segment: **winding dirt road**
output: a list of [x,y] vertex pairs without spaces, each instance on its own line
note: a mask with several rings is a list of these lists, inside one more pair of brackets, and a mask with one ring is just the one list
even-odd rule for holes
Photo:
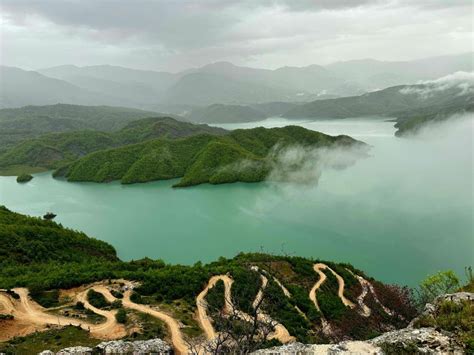
[[360,276],[355,274],[349,269],[345,269],[350,272],[358,281],[360,284],[362,288],[362,292],[361,293],[357,298],[357,302],[359,306],[360,310],[359,313],[363,316],[368,318],[371,314],[371,310],[364,302],[365,298],[370,290],[369,286],[369,282]]
[[123,337],[127,335],[124,325],[118,323],[115,317],[118,310],[114,310],[108,311],[97,308],[90,304],[87,298],[87,292],[91,289],[104,295],[104,296],[108,302],[113,302],[115,299],[105,287],[101,286],[94,286],[76,295],[76,300],[81,302],[85,305],[83,306],[95,313],[105,317],[106,321],[102,323],[90,327],[91,334],[109,334],[109,338],[115,339]]
[[102,339],[115,339],[126,335],[124,327],[116,322],[114,312],[100,310],[94,307],[87,302],[86,297],[82,296],[77,299],[83,302],[85,307],[98,314],[102,315],[106,318],[106,322],[98,324],[91,323],[81,320],[48,313],[46,309],[30,299],[28,290],[24,288],[15,288],[14,291],[20,296],[20,300],[16,300],[4,293],[0,293],[0,301],[2,307],[6,309],[8,313],[13,315],[15,320],[35,325],[39,330],[49,325],[59,325],[57,326],[72,325],[77,326],[90,331],[93,336]]
[[316,293],[317,291],[326,280],[327,278],[322,270],[328,269],[336,278],[338,282],[338,296],[343,304],[348,307],[353,308],[356,306],[353,302],[347,299],[344,295],[345,283],[343,278],[328,266],[322,263],[318,263],[313,265],[314,271],[321,277],[315,284],[311,290],[310,289],[309,297],[313,302],[318,310],[320,311],[320,308],[317,302]]
[[[225,311],[228,315],[234,312],[242,319],[250,322],[252,321],[252,317],[244,312],[236,310],[232,302],[231,293],[231,289],[233,281],[228,275],[217,275],[212,277],[211,277],[207,285],[196,298],[196,303],[198,311],[198,316],[201,327],[204,331],[208,340],[211,341],[217,337],[217,334],[212,325],[212,320],[207,313],[207,303],[205,298],[210,289],[215,286],[218,281],[223,281],[225,289]],[[275,331],[269,335],[269,339],[276,339],[283,343],[286,343],[294,340],[295,338],[291,336],[286,328],[282,325],[274,321],[266,314],[259,312],[257,315],[259,320],[263,322],[275,324]],[[268,283],[268,279],[264,276],[260,274],[262,284],[252,304],[255,309],[258,306],[263,297],[263,292]]]
[[166,324],[170,331],[171,337],[171,341],[175,350],[179,354],[185,354],[189,353],[188,347],[183,337],[180,329],[180,325],[178,321],[169,315],[165,313],[145,305],[133,303],[130,299],[131,293],[130,289],[124,293],[122,301],[123,306],[127,308],[133,309],[140,312],[148,314],[161,320]]
[[232,303],[231,296],[231,288],[233,281],[228,275],[215,275],[210,278],[206,286],[199,294],[196,298],[196,304],[198,313],[198,317],[201,327],[205,334],[207,339],[210,340],[216,339],[217,335],[213,327],[211,319],[207,313],[208,304],[205,298],[210,289],[214,287],[218,281],[223,281],[225,290],[224,293],[225,300],[224,311],[228,314],[230,314],[234,308]]

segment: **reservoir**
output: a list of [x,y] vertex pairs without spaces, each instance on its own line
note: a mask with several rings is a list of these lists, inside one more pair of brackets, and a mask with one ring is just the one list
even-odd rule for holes
[[369,275],[386,282],[415,285],[427,275],[442,270],[453,269],[462,277],[466,266],[474,266],[473,164],[472,119],[432,128],[418,136],[410,138],[395,138],[393,123],[379,119],[297,122],[276,118],[254,123],[220,125],[228,129],[262,126],[270,127],[296,124],[329,134],[346,134],[372,145],[369,156],[344,169],[323,169],[318,179],[308,184],[264,182],[252,184],[238,183],[213,186],[206,185],[177,189],[170,187],[175,181],[163,181],[132,185],[85,183],[74,183],[53,179],[50,172],[38,174],[27,184],[17,184],[14,177],[0,177],[0,203],[14,211],[39,217],[49,210],[57,215],[55,221],[112,244],[121,259],[158,258],[170,263],[192,264],[198,261],[207,262],[222,256],[231,257],[240,252],[262,252],[311,257],[340,262],[349,262]]

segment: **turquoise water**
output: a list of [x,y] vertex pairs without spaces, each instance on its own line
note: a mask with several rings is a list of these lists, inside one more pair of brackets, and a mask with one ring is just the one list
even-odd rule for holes
[[[15,211],[38,216],[50,211],[57,214],[57,221],[68,227],[84,231],[89,235],[106,241],[115,246],[120,257],[127,260],[145,257],[160,258],[168,262],[190,264],[199,261],[211,261],[221,256],[232,256],[241,251],[261,251],[315,257],[329,260],[350,262],[382,281],[413,285],[430,273],[450,268],[462,275],[465,266],[474,264],[474,245],[472,120],[451,128],[441,127],[426,135],[431,138],[400,139],[393,137],[393,123],[369,120],[299,123],[304,126],[332,134],[346,133],[373,145],[371,156],[343,170],[323,169],[320,179],[308,185],[264,183],[254,184],[203,185],[184,189],[172,189],[173,180],[124,186],[119,184],[71,183],[51,178],[50,173],[37,174],[28,184],[17,184],[14,177],[0,177],[0,203]],[[288,124],[282,119],[261,122],[253,125],[275,126]]]

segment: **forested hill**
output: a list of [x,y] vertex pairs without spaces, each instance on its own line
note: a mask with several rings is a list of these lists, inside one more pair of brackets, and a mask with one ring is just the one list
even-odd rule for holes
[[36,137],[43,134],[55,132],[67,132],[81,130],[112,131],[121,129],[129,122],[143,118],[160,116],[160,114],[153,112],[121,107],[101,106],[87,106],[63,104],[54,104],[56,105],[36,106],[27,106],[19,108],[4,109],[0,109],[0,151],[12,146],[20,141]]
[[368,116],[378,116],[395,117],[398,112],[427,108],[434,106],[441,107],[451,105],[452,101],[462,97],[466,98],[470,95],[461,86],[443,87],[436,84],[425,85],[397,86],[378,91],[370,92],[359,96],[355,96],[332,99],[314,101],[291,109],[282,116],[289,118],[315,118],[319,119],[328,118],[344,118]]
[[470,96],[458,96],[449,103],[439,105],[434,105],[413,110],[398,112],[393,115],[397,117],[397,120],[395,126],[397,128],[396,135],[401,136],[417,133],[421,129],[431,123],[441,122],[450,119],[450,118],[455,119],[462,117],[466,114],[474,115],[474,97]]
[[0,269],[7,265],[58,262],[118,261],[115,250],[112,246],[104,242],[88,237],[83,233],[64,228],[55,222],[26,216],[9,211],[6,207],[0,205]]
[[114,132],[103,132],[90,130],[47,134],[33,139],[26,140],[8,149],[2,155],[0,152],[0,170],[16,169],[18,173],[34,171],[38,168],[53,169],[77,159],[85,155],[98,150],[122,146],[162,137],[173,138],[187,137],[192,135],[205,133],[217,135],[226,134],[225,130],[204,125],[195,125],[190,123],[178,121],[170,117],[154,117],[137,120],[129,123],[121,130]]
[[[232,280],[231,297],[235,309],[255,315],[254,305],[260,290],[264,301],[259,309],[281,325],[296,341],[319,342],[344,338],[367,339],[384,330],[405,326],[414,313],[405,289],[385,285],[369,277],[349,264],[342,264],[307,258],[258,254],[240,254],[232,259],[220,258],[216,261],[206,265],[199,262],[193,265],[171,265],[159,260],[145,259],[127,262],[118,260],[112,247],[105,243],[89,238],[81,233],[68,230],[54,223],[13,213],[2,207],[0,211],[0,289],[19,287],[29,287],[31,298],[19,295],[15,289],[1,294],[13,308],[25,302],[39,312],[53,312],[54,308],[46,310],[36,306],[36,301],[47,308],[61,305],[77,313],[71,300],[64,301],[61,290],[82,286],[85,291],[96,281],[105,287],[113,287],[114,280],[120,279],[121,285],[135,283],[129,303],[122,302],[117,306],[124,309],[131,302],[162,307],[181,324],[186,324],[182,331],[190,340],[199,339],[204,331],[194,317],[200,304],[199,297],[214,275],[222,280],[207,293],[206,300],[209,305],[209,318],[216,320],[225,301],[223,280]],[[27,322],[32,318],[18,319],[15,312],[13,319],[1,325],[10,329],[15,334],[15,322]],[[321,322],[328,323],[334,331],[329,335],[321,333]],[[357,303],[357,298],[363,291],[371,294],[365,298],[362,309]],[[358,280],[356,275],[371,283],[372,292]],[[326,275],[322,285],[316,286],[322,272]],[[105,312],[111,304],[104,301],[100,308]],[[114,294],[125,300],[125,295],[115,289]],[[46,324],[55,324],[56,320],[50,317]],[[74,290],[69,290],[68,297],[74,297]],[[345,294],[339,295],[341,284]],[[314,287],[318,288],[317,293],[311,292]],[[20,303],[12,297],[22,298]],[[130,325],[134,318],[130,312]],[[86,298],[93,302],[89,293]],[[65,319],[60,325],[68,324]],[[87,325],[87,319],[81,318]]]
[[[365,152],[366,145],[347,136],[331,136],[296,126],[289,126],[282,128],[260,128],[235,130],[224,136],[210,135],[198,135],[175,140],[159,139],[135,145],[129,145],[113,149],[103,150],[90,154],[57,171],[55,176],[66,176],[69,181],[83,181],[106,182],[120,179],[122,183],[132,183],[175,178],[181,178],[180,182],[174,186],[187,186],[205,183],[216,184],[238,182],[258,182],[266,179],[278,157],[278,151],[288,147],[299,146],[308,149],[348,146],[357,147]],[[298,169],[298,161],[294,161],[292,168]]]

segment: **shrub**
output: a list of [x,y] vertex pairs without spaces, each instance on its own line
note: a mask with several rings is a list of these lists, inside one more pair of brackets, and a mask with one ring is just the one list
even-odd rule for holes
[[113,290],[111,290],[111,294],[116,298],[121,299],[123,298],[123,293],[119,291]]
[[55,307],[59,305],[59,291],[57,290],[45,291],[40,291],[35,288],[30,288],[30,297],[42,306],[46,308]]
[[124,324],[126,323],[128,319],[127,314],[124,308],[120,308],[117,312],[115,316],[116,319],[118,323]]
[[88,291],[87,296],[89,303],[93,306],[100,309],[105,308],[111,305],[106,299],[104,295],[91,289],[91,290]]
[[460,282],[458,278],[453,271],[449,270],[445,271],[439,272],[437,274],[431,275],[421,282],[418,292],[419,304],[420,307],[424,307],[424,304],[431,302],[438,296],[442,295],[442,294],[455,292],[456,290],[460,288]]
[[111,308],[114,309],[119,309],[123,307],[122,302],[121,300],[115,300],[115,301],[111,303]]
[[29,174],[22,174],[18,176],[16,180],[19,183],[24,183],[28,182],[33,179],[33,176]]

